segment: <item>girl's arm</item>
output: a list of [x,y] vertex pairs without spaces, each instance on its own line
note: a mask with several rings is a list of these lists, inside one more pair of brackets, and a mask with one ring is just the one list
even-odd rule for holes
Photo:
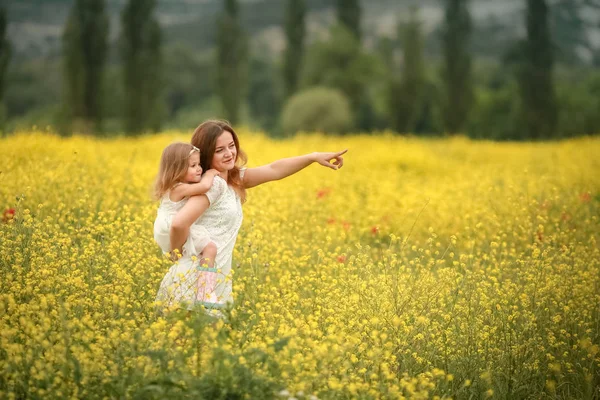
[[182,248],[186,241],[189,234],[189,228],[200,216],[203,212],[207,210],[210,204],[207,196],[205,195],[192,196],[183,207],[173,218],[170,231],[170,237],[171,249],[172,251],[176,249],[182,252]]
[[343,166],[343,159],[342,155],[348,151],[344,150],[340,152],[317,152],[301,156],[281,159],[266,165],[258,167],[246,169],[243,179],[245,188],[251,188],[267,182],[282,179],[291,175],[303,169],[314,162],[317,162],[321,165],[337,170]]
[[213,183],[215,176],[219,174],[218,170],[210,169],[204,173],[202,177],[200,182],[192,184],[187,184],[183,183],[178,185],[170,191],[170,197],[172,201],[178,201],[186,197],[204,194],[208,191]]

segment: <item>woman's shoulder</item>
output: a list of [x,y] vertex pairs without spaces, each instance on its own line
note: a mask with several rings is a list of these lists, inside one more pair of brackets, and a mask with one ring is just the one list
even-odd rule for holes
[[211,204],[217,200],[225,191],[227,187],[227,182],[221,177],[218,175],[214,177],[213,183],[209,189],[205,194]]
[[218,175],[214,178],[212,187],[210,188],[216,187],[221,190],[227,187],[228,184],[226,180],[219,175]]

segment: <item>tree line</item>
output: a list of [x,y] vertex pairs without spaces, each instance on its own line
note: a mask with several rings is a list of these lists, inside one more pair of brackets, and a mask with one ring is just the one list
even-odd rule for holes
[[[174,67],[171,54],[165,55],[160,28],[155,16],[156,0],[128,0],[121,13],[117,66],[109,61],[109,22],[104,0],[75,0],[64,28],[62,54],[63,85],[60,106],[53,121],[59,131],[99,133],[112,129],[105,127],[106,113],[121,115],[119,129],[130,134],[161,130],[176,114],[180,121],[186,121],[186,106],[190,122],[199,120],[199,104],[233,123],[248,123],[277,135],[291,134],[299,130],[319,130],[336,133],[390,130],[401,133],[432,134],[466,133],[475,137],[498,139],[544,139],[595,133],[600,129],[599,107],[600,76],[590,73],[584,84],[572,85],[568,70],[556,78],[556,43],[561,40],[552,37],[550,26],[552,16],[547,0],[524,0],[526,11],[523,20],[526,36],[512,45],[498,63],[476,63],[472,56],[473,25],[468,0],[444,0],[445,14],[439,32],[441,50],[437,58],[425,55],[424,32],[418,9],[414,8],[398,22],[396,35],[379,38],[371,48],[365,47],[362,26],[362,10],[359,0],[335,0],[336,15],[327,38],[307,44],[307,10],[306,0],[287,0],[283,22],[286,46],[280,58],[274,60],[254,54],[240,21],[241,10],[237,0],[225,0],[216,25],[215,49],[202,55],[178,53],[179,71]],[[12,48],[6,38],[6,11],[0,7],[0,101]],[[186,71],[186,60],[204,67],[195,71]],[[576,8],[565,7],[560,0],[556,7],[559,12],[573,12]],[[0,120],[5,120],[5,110],[1,107]],[[217,104],[200,103],[203,98]],[[194,94],[183,86],[196,88]]]

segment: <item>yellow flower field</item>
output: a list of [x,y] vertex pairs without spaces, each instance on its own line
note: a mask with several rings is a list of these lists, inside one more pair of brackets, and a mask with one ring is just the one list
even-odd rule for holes
[[322,399],[429,398],[599,398],[600,386],[600,137],[549,143],[506,143],[474,142],[462,137],[442,139],[360,135],[334,138],[313,134],[279,142],[241,129],[240,139],[252,166],[311,151],[350,149],[340,172],[314,165],[287,179],[250,190],[234,258],[234,291],[236,302],[227,323],[209,321],[199,313],[161,312],[153,303],[160,281],[170,265],[153,241],[152,228],[157,206],[149,194],[162,148],[174,140],[188,140],[192,132],[171,132],[138,138],[98,139],[83,137],[62,138],[38,131],[0,139],[0,375],[0,398],[203,398],[207,399],[270,398]]

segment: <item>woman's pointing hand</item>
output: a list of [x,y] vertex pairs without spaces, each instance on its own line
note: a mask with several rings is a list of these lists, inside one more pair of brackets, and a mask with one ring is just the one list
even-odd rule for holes
[[349,150],[347,149],[339,152],[318,152],[314,153],[314,160],[321,165],[328,167],[332,169],[337,170],[343,166],[343,155]]

